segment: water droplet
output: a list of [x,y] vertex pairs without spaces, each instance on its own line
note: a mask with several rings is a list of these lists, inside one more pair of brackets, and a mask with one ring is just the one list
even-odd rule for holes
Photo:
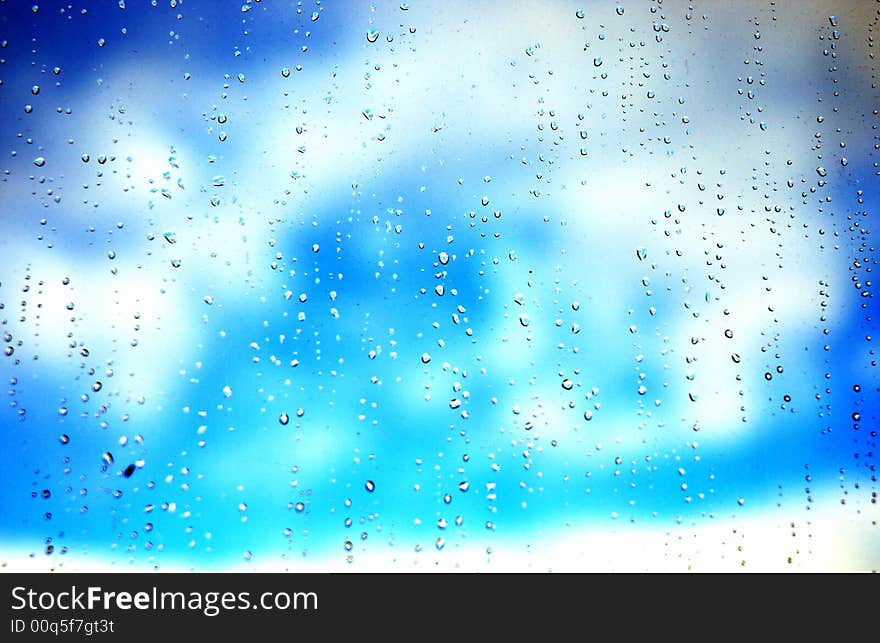
[[428,364],[431,360],[431,356],[429,353],[425,352],[421,355],[421,362],[424,364]]
[[123,474],[125,478],[130,478],[133,474],[135,472],[136,468],[135,464],[129,464],[124,471]]
[[623,15],[625,12],[625,7],[622,5],[618,5],[615,9],[617,15]]
[[114,459],[113,455],[109,452],[104,452],[102,455],[102,461],[103,461],[105,465],[110,466],[114,464]]
[[594,66],[596,67],[600,67],[603,63],[603,59],[600,57],[594,57],[593,62]]
[[290,68],[285,66],[281,69],[281,73],[282,77],[286,78],[290,76],[291,71]]
[[289,422],[289,415],[285,412],[280,414],[279,419],[279,423],[282,425],[287,425]]
[[372,493],[375,491],[375,486],[376,488],[375,482],[372,480],[367,480],[364,486],[367,492]]
[[379,32],[376,29],[370,30],[366,33],[366,38],[368,42],[373,43],[377,41],[379,37]]
[[839,21],[837,17],[833,15],[830,15],[829,18],[830,25],[833,27],[837,27],[839,23]]
[[44,166],[46,162],[44,157],[40,156],[38,156],[33,160],[33,164],[38,167],[42,167]]
[[34,95],[38,95],[40,92],[40,86],[35,84],[31,88],[31,93]]
[[585,16],[585,12],[583,9],[580,9],[576,10],[575,14],[578,19],[583,19]]

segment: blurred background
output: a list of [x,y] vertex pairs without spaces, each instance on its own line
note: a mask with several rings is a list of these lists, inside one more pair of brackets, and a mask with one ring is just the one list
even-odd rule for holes
[[338,2],[146,0],[34,3],[0,1],[0,330],[3,338],[0,563],[3,569],[469,571],[876,570],[880,563],[876,477],[878,396],[873,222],[878,201],[878,90],[874,43],[880,4],[871,1],[778,3],[770,2]]

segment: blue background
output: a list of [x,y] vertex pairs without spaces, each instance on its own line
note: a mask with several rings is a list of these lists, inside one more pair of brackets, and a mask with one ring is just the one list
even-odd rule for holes
[[[712,568],[749,566],[751,552],[735,551],[737,525],[763,525],[782,534],[765,566],[870,569],[878,562],[876,490],[877,369],[871,223],[877,202],[876,67],[869,38],[878,19],[868,3],[817,3],[790,8],[754,3],[588,5],[563,2],[507,3],[230,3],[166,2],[0,4],[0,218],[0,319],[7,354],[0,361],[8,402],[0,411],[4,564],[47,558],[51,565],[219,569],[365,568],[398,569],[420,560],[469,570],[492,560],[494,550],[511,551],[539,571],[604,547],[646,569],[677,568],[675,541]],[[628,551],[641,539],[659,539],[668,555]]]

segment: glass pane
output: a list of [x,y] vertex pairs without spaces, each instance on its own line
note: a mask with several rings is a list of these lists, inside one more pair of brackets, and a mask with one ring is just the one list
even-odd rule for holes
[[3,342],[2,560],[7,569],[520,570],[869,570],[878,568],[876,241],[871,235],[878,199],[877,3],[820,3],[728,2],[534,3],[419,1],[395,3],[128,1],[75,4],[4,2],[0,8],[0,330]]

